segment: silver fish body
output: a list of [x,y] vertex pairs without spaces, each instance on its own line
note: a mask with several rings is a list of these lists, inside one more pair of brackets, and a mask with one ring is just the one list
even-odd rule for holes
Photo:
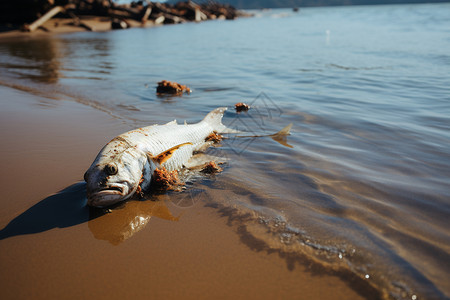
[[217,108],[208,114],[201,122],[194,124],[178,125],[175,120],[164,125],[155,125],[133,130],[120,135],[109,142],[99,153],[92,164],[86,172],[84,176],[87,186],[88,205],[99,207],[108,206],[127,199],[131,197],[139,187],[145,190],[150,184],[152,175],[155,169],[160,166],[158,162],[159,157],[166,155],[166,160],[160,165],[170,171],[181,169],[188,161],[195,151],[207,147],[209,142],[205,142],[206,137],[214,132],[226,132],[227,128],[221,123],[222,118],[226,108]]

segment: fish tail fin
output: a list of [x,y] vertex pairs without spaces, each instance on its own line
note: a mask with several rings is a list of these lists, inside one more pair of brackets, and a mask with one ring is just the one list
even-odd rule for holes
[[285,146],[291,148],[293,148],[293,146],[287,143],[287,135],[290,135],[290,131],[293,125],[293,123],[291,123],[285,127],[281,130],[275,134],[271,135],[272,139]]
[[206,115],[202,122],[204,122],[208,124],[212,127],[213,131],[215,131],[219,133],[238,133],[239,131],[234,130],[226,127],[226,126],[222,124],[222,119],[224,114],[227,109],[227,107],[220,107],[215,109]]
[[276,136],[283,136],[290,135],[290,131],[293,125],[293,123],[291,123],[285,127],[281,130],[275,134],[273,135]]

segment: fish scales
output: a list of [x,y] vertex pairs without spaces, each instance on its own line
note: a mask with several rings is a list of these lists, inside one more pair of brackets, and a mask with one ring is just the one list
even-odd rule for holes
[[141,129],[128,132],[119,136],[126,140],[130,144],[135,144],[141,150],[145,151],[151,155],[155,155],[165,151],[175,146],[185,143],[190,143],[193,145],[185,145],[176,151],[169,160],[161,165],[170,171],[180,169],[189,159],[194,151],[198,151],[205,143],[206,137],[214,130],[208,123],[198,123],[200,124],[184,125],[171,124],[167,125],[157,125],[145,127]]

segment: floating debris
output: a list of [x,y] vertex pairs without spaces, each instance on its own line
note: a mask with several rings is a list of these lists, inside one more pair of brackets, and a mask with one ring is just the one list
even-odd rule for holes
[[248,111],[250,108],[250,106],[242,102],[238,102],[240,103],[236,103],[235,106],[236,112]]
[[221,140],[222,142],[223,136],[219,134],[215,131],[214,132],[207,136],[205,139],[206,142],[211,141],[212,141],[216,144],[220,142]]
[[191,91],[192,90],[185,85],[182,85],[178,83],[165,80],[161,80],[163,81],[158,82],[157,93],[160,94],[165,94],[180,95],[184,92],[190,93]]
[[218,166],[213,160],[205,165],[201,171],[201,172],[209,174],[213,174],[218,173],[223,171],[223,169]]
[[178,178],[178,173],[176,170],[172,171],[168,171],[165,167],[160,168],[162,169],[155,169],[155,170],[152,177],[152,189],[157,190],[161,192],[172,190],[178,190],[184,183],[180,181],[179,176]]

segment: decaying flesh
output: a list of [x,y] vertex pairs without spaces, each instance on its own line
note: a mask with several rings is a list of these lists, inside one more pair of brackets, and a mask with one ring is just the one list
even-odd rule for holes
[[163,168],[158,168],[154,171],[151,184],[151,188],[152,190],[161,191],[176,190],[185,184],[179,179],[179,178],[177,170],[172,171],[168,171],[166,168],[162,167]]
[[194,152],[209,147],[213,142],[204,140],[213,132],[222,133],[231,131],[224,126],[221,121],[226,108],[218,108],[209,113],[200,123],[180,125],[173,121],[163,125],[155,125],[133,130],[120,135],[109,142],[99,153],[90,167],[86,172],[84,178],[87,184],[88,205],[100,207],[108,206],[127,199],[136,193],[140,193],[150,187],[152,177],[156,169],[164,168],[169,172],[179,170],[188,163]]
[[215,143],[220,143],[221,140],[222,142],[223,136],[214,131],[215,132],[213,132],[205,138],[205,140],[206,142],[211,141]]
[[213,174],[218,173],[223,171],[224,170],[215,163],[217,162],[212,161],[203,166],[201,172],[208,174]]

